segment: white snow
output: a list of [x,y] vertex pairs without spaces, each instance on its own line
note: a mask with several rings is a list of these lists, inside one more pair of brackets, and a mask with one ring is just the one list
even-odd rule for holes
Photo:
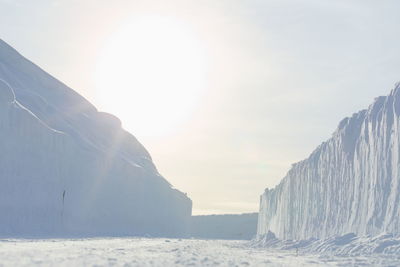
[[323,239],[353,233],[359,236],[369,235],[374,236],[384,233],[400,234],[400,174],[399,170],[400,162],[400,118],[400,84],[388,96],[377,98],[373,104],[366,110],[361,111],[342,121],[332,138],[322,144],[305,160],[295,164],[278,186],[273,189],[266,189],[261,197],[258,227],[258,235],[264,235],[271,231],[280,239],[290,239],[299,240],[313,238]]
[[0,252],[1,266],[30,266],[34,265],[49,266],[180,266],[286,266],[398,266],[400,262],[398,258],[379,255],[352,257],[344,257],[324,255],[322,256],[305,253],[301,250],[297,251],[287,251],[274,249],[254,248],[249,247],[248,241],[194,240],[182,239],[169,239],[122,238],[118,239],[75,239],[31,240],[0,240]]
[[121,122],[115,117],[109,114],[97,111],[88,101],[23,57],[0,39],[0,233],[2,237],[100,236],[143,235],[148,234],[152,236],[180,236],[186,234],[186,229],[191,213],[191,200],[170,185],[158,172],[145,148],[132,135],[121,128]]

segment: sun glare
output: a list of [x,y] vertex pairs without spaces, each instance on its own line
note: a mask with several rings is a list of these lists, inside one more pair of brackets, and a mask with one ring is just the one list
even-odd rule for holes
[[116,115],[123,121],[124,127],[140,137],[157,137],[169,134],[175,130],[190,117],[196,106],[199,98],[206,85],[206,66],[204,49],[195,34],[182,22],[168,18],[151,16],[134,19],[128,22],[111,35],[100,55],[95,75],[97,93],[95,97],[101,109]]

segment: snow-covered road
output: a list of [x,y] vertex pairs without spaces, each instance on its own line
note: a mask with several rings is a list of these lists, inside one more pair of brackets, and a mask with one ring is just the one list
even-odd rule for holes
[[246,241],[239,241],[168,239],[122,238],[111,238],[109,239],[68,239],[46,240],[0,240],[0,266],[29,266],[33,265],[48,266],[161,266],[275,266],[366,266],[370,265],[383,266],[400,266],[398,260],[381,256],[352,258],[311,255],[303,255],[301,251],[296,256],[296,251],[283,251],[259,248],[250,248]]

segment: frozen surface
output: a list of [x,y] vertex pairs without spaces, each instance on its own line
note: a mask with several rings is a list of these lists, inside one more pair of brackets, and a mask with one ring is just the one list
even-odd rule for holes
[[400,236],[396,236],[392,234],[383,234],[375,236],[369,236],[359,237],[352,233],[340,236],[336,236],[324,239],[292,240],[283,240],[277,239],[275,235],[271,232],[266,235],[253,239],[250,243],[252,247],[257,247],[272,248],[284,250],[301,250],[302,252],[323,254],[324,255],[347,256],[364,256],[384,254],[400,261]]
[[300,252],[249,247],[248,241],[193,240],[163,239],[89,239],[67,240],[0,240],[0,266],[29,266],[33,265],[48,266],[177,266],[367,266],[371,265],[378,266],[398,266],[400,261],[392,257],[383,257],[378,255],[366,257],[345,257],[321,256]]
[[119,119],[110,114],[98,112],[96,108],[80,95],[33,64],[0,39],[0,233],[1,237],[98,236],[148,235],[155,236],[180,236],[186,234],[186,227],[191,214],[191,201],[186,195],[172,187],[158,172],[148,152],[133,136],[122,128]]
[[323,239],[353,233],[358,236],[375,236],[384,233],[400,234],[400,228],[400,85],[396,85],[389,95],[376,98],[373,104],[367,109],[354,114],[351,118],[344,119],[339,125],[332,138],[322,144],[306,159],[294,165],[279,185],[272,189],[266,189],[261,198],[258,225],[258,235],[266,235],[270,231],[281,239],[305,240],[311,238]]

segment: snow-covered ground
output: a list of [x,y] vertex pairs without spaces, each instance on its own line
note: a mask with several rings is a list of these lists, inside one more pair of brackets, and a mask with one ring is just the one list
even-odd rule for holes
[[317,239],[313,238],[306,240],[280,240],[271,232],[264,236],[259,236],[250,242],[250,246],[255,247],[271,248],[285,250],[299,249],[303,252],[325,254],[341,256],[360,256],[362,255],[367,256],[377,254],[391,255],[392,257],[396,257],[400,260],[400,236],[387,233],[375,236],[364,236],[360,237],[352,233],[340,236],[335,236],[325,239]]
[[33,265],[50,266],[164,266],[280,266],[400,266],[400,261],[394,257],[390,257],[381,255],[352,257],[319,256],[314,254],[305,254],[301,251],[297,252],[293,250],[288,251],[251,247],[248,241],[239,241],[167,239],[126,238],[101,239],[65,239],[43,240],[18,240],[12,239],[0,240],[0,266],[29,266]]

